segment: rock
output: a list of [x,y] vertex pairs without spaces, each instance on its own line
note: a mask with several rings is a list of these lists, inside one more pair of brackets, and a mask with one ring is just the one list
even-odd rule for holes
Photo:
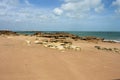
[[77,47],[72,45],[70,47],[71,49],[75,49]]
[[50,40],[41,40],[43,41],[43,45],[46,47],[47,47],[60,50],[70,49],[77,50],[77,51],[81,50],[81,48],[77,46],[72,45],[71,39],[78,40],[76,39],[80,39],[80,37],[69,33],[59,32],[61,33],[40,33],[42,32],[39,33],[33,34],[37,36],[38,35],[42,37],[50,38]]
[[42,42],[42,44],[47,44],[49,42]]
[[108,48],[109,51],[112,51],[112,48]]
[[50,39],[50,42],[58,42],[58,40],[54,39]]
[[96,46],[94,47],[100,50],[102,48],[100,46]]
[[115,51],[116,53],[120,53],[119,51]]
[[60,50],[64,50],[66,49],[62,46],[57,46],[57,49]]
[[56,45],[51,44],[47,44],[49,48],[50,47],[54,47]]
[[25,40],[29,47],[31,45],[31,41],[29,40]]
[[104,50],[108,51],[108,49],[106,48],[101,48],[101,50]]
[[64,48],[67,49],[71,49],[71,46],[70,48],[71,45],[64,45]]
[[49,46],[45,44],[45,45],[42,46],[47,47]]
[[42,44],[45,46],[43,47],[48,47],[49,48],[61,50],[72,49],[77,51],[81,50],[80,47],[75,46],[70,44],[58,42],[46,42],[46,44]]
[[112,51],[112,48],[101,48],[101,50]]
[[75,49],[76,51],[80,51],[82,49],[80,47],[76,47]]
[[112,48],[115,50],[120,50],[117,48]]
[[77,50],[77,51],[81,50],[81,48],[77,46],[72,45],[71,44],[70,49]]
[[49,38],[60,39],[64,39],[69,38],[73,39],[80,38],[78,36],[68,33],[62,32],[50,33],[48,33],[38,32],[33,35],[35,36],[44,37]]
[[116,53],[120,53],[120,50],[117,48],[113,48],[113,49]]
[[104,48],[106,47],[95,46],[95,48],[97,48],[99,50],[110,51],[118,53],[120,53],[120,50],[117,48]]
[[19,35],[15,32],[10,31],[6,30],[0,30],[0,35],[12,35],[17,36]]
[[96,41],[94,40],[99,41],[103,41],[104,39],[105,38],[100,38],[92,36],[88,36],[86,37],[82,37],[79,39],[89,41]]
[[35,32],[37,33],[33,34],[34,36],[41,37],[43,33],[41,32]]
[[44,39],[41,41],[45,42],[49,42],[48,39]]
[[[98,43],[95,41],[102,41],[105,39],[101,38],[100,38],[92,36],[80,37],[76,35],[68,33],[62,32],[52,33],[48,33],[38,32],[34,34],[36,36],[50,38],[55,39],[50,41],[53,42],[58,42],[59,39],[59,42],[61,38],[61,41],[67,39],[65,38],[69,38],[75,40],[75,41],[80,40],[84,40]],[[57,39],[58,39],[58,40],[57,41]]]
[[81,39],[81,37],[77,36],[72,36],[71,38],[75,40],[76,41]]
[[56,49],[56,46],[52,46],[49,48]]
[[41,41],[37,40],[33,42],[36,44],[43,44]]
[[31,44],[31,41],[27,40],[25,41],[29,44]]

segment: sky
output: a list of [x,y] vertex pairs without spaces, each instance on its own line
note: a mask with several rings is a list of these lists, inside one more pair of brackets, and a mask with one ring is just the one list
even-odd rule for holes
[[0,30],[6,30],[25,31],[67,31],[120,31],[120,0],[0,0]]

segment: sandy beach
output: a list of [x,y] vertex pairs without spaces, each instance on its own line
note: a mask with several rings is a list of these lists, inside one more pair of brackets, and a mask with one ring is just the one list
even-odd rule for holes
[[120,0],[0,0],[0,80],[120,80],[120,22]]
[[[74,50],[59,50],[55,49],[47,48],[40,44],[35,44],[34,42],[36,38],[35,36],[26,36],[20,35],[22,36],[0,36],[0,80],[116,80],[120,79],[120,54],[119,52],[103,50],[99,50],[94,47],[97,46],[108,48],[115,48],[120,49],[120,43],[114,43],[100,42],[96,43],[80,40],[76,41],[72,41],[74,45],[78,46],[82,49],[78,51]],[[26,41],[27,40],[31,41],[29,45]],[[41,40],[45,38],[38,38]]]

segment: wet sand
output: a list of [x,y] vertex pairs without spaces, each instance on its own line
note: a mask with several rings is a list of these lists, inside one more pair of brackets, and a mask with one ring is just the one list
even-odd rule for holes
[[0,80],[109,80],[120,79],[120,53],[113,52],[111,51],[99,50],[94,47],[95,46],[99,46],[109,48],[119,48],[120,50],[120,43],[108,43],[102,42],[96,43],[84,41],[73,41],[73,44],[77,45],[81,47],[81,51],[67,50],[63,51],[65,52],[59,50],[47,48],[42,45],[31,43],[29,46],[26,42],[26,40],[34,41],[35,39],[35,37],[25,36],[0,36]]

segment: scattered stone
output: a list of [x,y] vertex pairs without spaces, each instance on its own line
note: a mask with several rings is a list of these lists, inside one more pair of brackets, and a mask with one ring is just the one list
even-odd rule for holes
[[117,48],[112,48],[115,50],[120,50]]
[[98,50],[101,49],[100,46],[96,46],[94,47],[98,49]]
[[80,47],[76,47],[75,49],[76,51],[80,51],[82,49]]
[[118,53],[120,53],[120,50],[117,48],[107,48],[98,46],[94,46],[96,49],[101,50],[110,51]]
[[48,45],[43,45],[44,47],[48,47]]
[[60,50],[64,50],[66,49],[62,46],[57,46],[57,49]]
[[48,39],[44,39],[41,41],[45,42],[49,42]]
[[36,44],[43,44],[41,41],[37,40],[33,42]]
[[100,38],[92,36],[85,36],[87,37],[82,37],[79,39],[88,41],[92,40],[91,41],[97,40],[98,41],[103,41],[104,39],[105,38]]
[[31,41],[29,40],[25,40],[29,47],[31,45]]
[[[66,42],[61,41],[63,42],[59,41],[61,42],[57,41],[53,42],[52,40],[52,42],[50,41],[46,42],[48,41],[44,42],[41,43],[45,46],[43,47],[46,47],[54,49],[63,50],[67,50],[72,49],[73,50],[80,51],[81,50],[80,47],[72,45],[72,42],[71,42],[64,41]],[[37,41],[36,40],[36,42],[37,42]]]
[[108,48],[109,51],[112,51],[112,48]]
[[70,48],[74,50],[75,50],[76,46],[71,45]]
[[80,49],[80,47],[75,46],[71,45],[70,48],[74,50],[79,51]]

